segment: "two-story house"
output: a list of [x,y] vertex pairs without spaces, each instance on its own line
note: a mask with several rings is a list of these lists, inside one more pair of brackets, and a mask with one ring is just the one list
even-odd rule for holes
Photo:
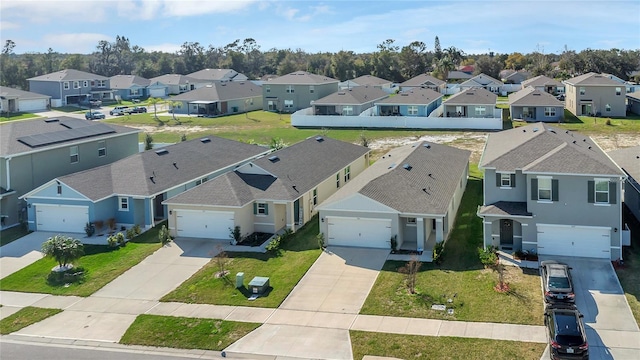
[[298,110],[310,107],[312,102],[336,92],[339,90],[339,81],[335,79],[302,71],[297,71],[265,82],[262,86],[263,100],[264,98],[263,110],[292,113]]
[[626,105],[625,100],[626,90],[625,86],[603,74],[588,73],[564,81],[566,90],[565,107],[576,116],[582,116],[622,117],[626,117]]
[[581,134],[550,126],[544,123],[536,123],[489,135],[478,167],[484,171],[484,203],[478,210],[478,214],[483,220],[484,246],[492,245],[505,250],[525,250],[544,255],[553,255],[604,258],[614,260],[622,258],[621,240],[622,218],[621,191],[626,175],[592,139]]
[[56,177],[108,164],[129,156],[138,152],[138,134],[140,130],[121,126],[66,117],[6,122],[0,125],[0,208],[3,227],[11,226],[27,220],[27,204],[18,198]]
[[86,72],[73,69],[67,69],[27,79],[29,83],[29,90],[36,93],[51,96],[51,105],[55,107],[63,106],[69,104],[79,104],[87,102],[91,99],[104,100],[114,100],[113,91],[110,87],[110,79],[106,77]]

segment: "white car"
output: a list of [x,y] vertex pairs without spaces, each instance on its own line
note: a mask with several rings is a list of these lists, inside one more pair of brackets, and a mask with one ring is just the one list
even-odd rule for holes
[[117,106],[109,112],[111,116],[116,115],[122,115],[126,114],[129,107],[127,106]]

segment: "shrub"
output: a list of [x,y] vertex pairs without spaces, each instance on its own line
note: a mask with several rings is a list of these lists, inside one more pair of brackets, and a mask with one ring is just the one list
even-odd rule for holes
[[284,245],[293,238],[294,234],[293,230],[290,229],[290,228],[286,228],[280,236],[281,240],[281,245]]
[[112,248],[118,247],[117,246],[117,240],[115,236],[116,235],[112,235],[107,237],[107,245]]
[[232,245],[236,245],[240,242],[242,241],[241,227],[239,226],[235,226],[233,229],[229,228],[230,232],[231,243]]
[[126,238],[127,240],[131,240],[136,236],[135,231],[133,228],[130,228],[126,230]]
[[390,239],[390,241],[391,251],[395,253],[397,250],[397,244],[398,246],[397,239],[397,235],[393,235]]
[[126,243],[124,234],[122,232],[118,232],[118,233],[114,235],[116,239],[117,244],[122,247],[126,246]]
[[433,249],[433,253],[432,257],[434,263],[438,264],[442,263],[443,259],[444,244],[444,240],[436,243]]
[[96,229],[93,223],[87,222],[85,226],[84,230],[88,238],[94,235],[96,230]]
[[163,246],[168,244],[172,239],[170,235],[169,231],[166,226],[167,225],[163,225],[158,234],[158,237]]
[[80,240],[61,235],[57,235],[50,238],[42,244],[42,252],[47,257],[54,258],[60,269],[69,267],[72,262],[80,258],[84,253],[84,247]]
[[47,277],[47,283],[53,286],[60,286],[65,285],[70,283],[83,282],[85,275],[85,269],[81,267],[76,268],[72,268],[64,271],[51,271]]
[[104,221],[100,220],[95,220],[93,224],[94,224],[96,230],[99,234],[101,232],[104,226]]
[[265,248],[267,251],[273,253],[273,252],[277,252],[280,248],[281,242],[282,240],[281,235],[276,235],[269,243]]
[[609,117],[606,121],[606,125],[611,126],[612,124],[611,120]]
[[141,234],[142,230],[141,232],[141,227],[137,224],[135,224],[132,228],[136,236]]
[[323,233],[319,233],[316,237],[316,238],[318,242],[319,249],[322,250],[325,248],[324,235]]
[[498,259],[497,254],[497,248],[493,246],[489,246],[485,248],[479,248],[478,251],[479,256],[480,260],[485,267],[491,267],[495,265]]

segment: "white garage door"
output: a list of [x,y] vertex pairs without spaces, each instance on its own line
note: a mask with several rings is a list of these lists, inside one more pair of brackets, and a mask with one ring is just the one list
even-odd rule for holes
[[40,231],[65,232],[80,233],[84,232],[84,228],[89,219],[87,206],[52,205],[50,204],[34,204],[36,211],[36,229]]
[[573,226],[558,226],[539,224],[537,225],[538,239],[538,253],[544,255],[576,256],[577,257],[610,258],[610,229],[601,227]]
[[19,110],[22,112],[45,110],[47,106],[47,100],[45,99],[32,99],[30,100],[20,100],[19,103]]
[[162,98],[166,96],[166,89],[164,88],[152,88],[154,89],[150,89],[150,97],[158,97]]
[[390,248],[391,228],[391,220],[387,219],[361,218],[339,217],[327,217],[328,227],[328,232],[327,241],[328,245],[341,246],[347,246],[377,248]]
[[234,212],[207,211],[189,210],[178,210],[176,219],[177,237],[184,237],[205,238],[214,239],[229,239],[230,229],[234,228]]

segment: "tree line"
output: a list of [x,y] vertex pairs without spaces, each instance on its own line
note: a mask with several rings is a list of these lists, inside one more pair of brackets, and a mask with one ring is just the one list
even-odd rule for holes
[[640,69],[640,49],[630,50],[613,49],[605,50],[588,49],[578,52],[565,48],[561,54],[546,54],[538,49],[526,54],[516,52],[509,54],[468,54],[454,46],[442,49],[438,37],[435,37],[432,47],[421,41],[414,41],[402,47],[390,38],[379,44],[372,53],[357,53],[350,51],[308,53],[301,49],[271,49],[263,51],[258,43],[252,38],[238,40],[223,46],[203,45],[198,42],[184,42],[177,52],[148,51],[137,45],[132,45],[128,37],[117,35],[115,41],[100,40],[91,54],[74,54],[60,53],[51,48],[45,53],[14,54],[15,42],[7,39],[0,55],[0,85],[28,89],[27,79],[33,77],[65,69],[76,69],[108,77],[120,74],[133,74],[149,78],[171,73],[187,74],[207,68],[231,68],[255,80],[265,75],[282,75],[301,70],[338,79],[342,81],[368,74],[396,82],[401,82],[428,71],[438,78],[445,79],[448,73],[461,65],[474,65],[476,74],[481,72],[498,79],[502,69],[527,70],[533,75],[546,75],[553,78],[566,79],[579,74],[591,72],[612,74],[629,81],[631,73]]

